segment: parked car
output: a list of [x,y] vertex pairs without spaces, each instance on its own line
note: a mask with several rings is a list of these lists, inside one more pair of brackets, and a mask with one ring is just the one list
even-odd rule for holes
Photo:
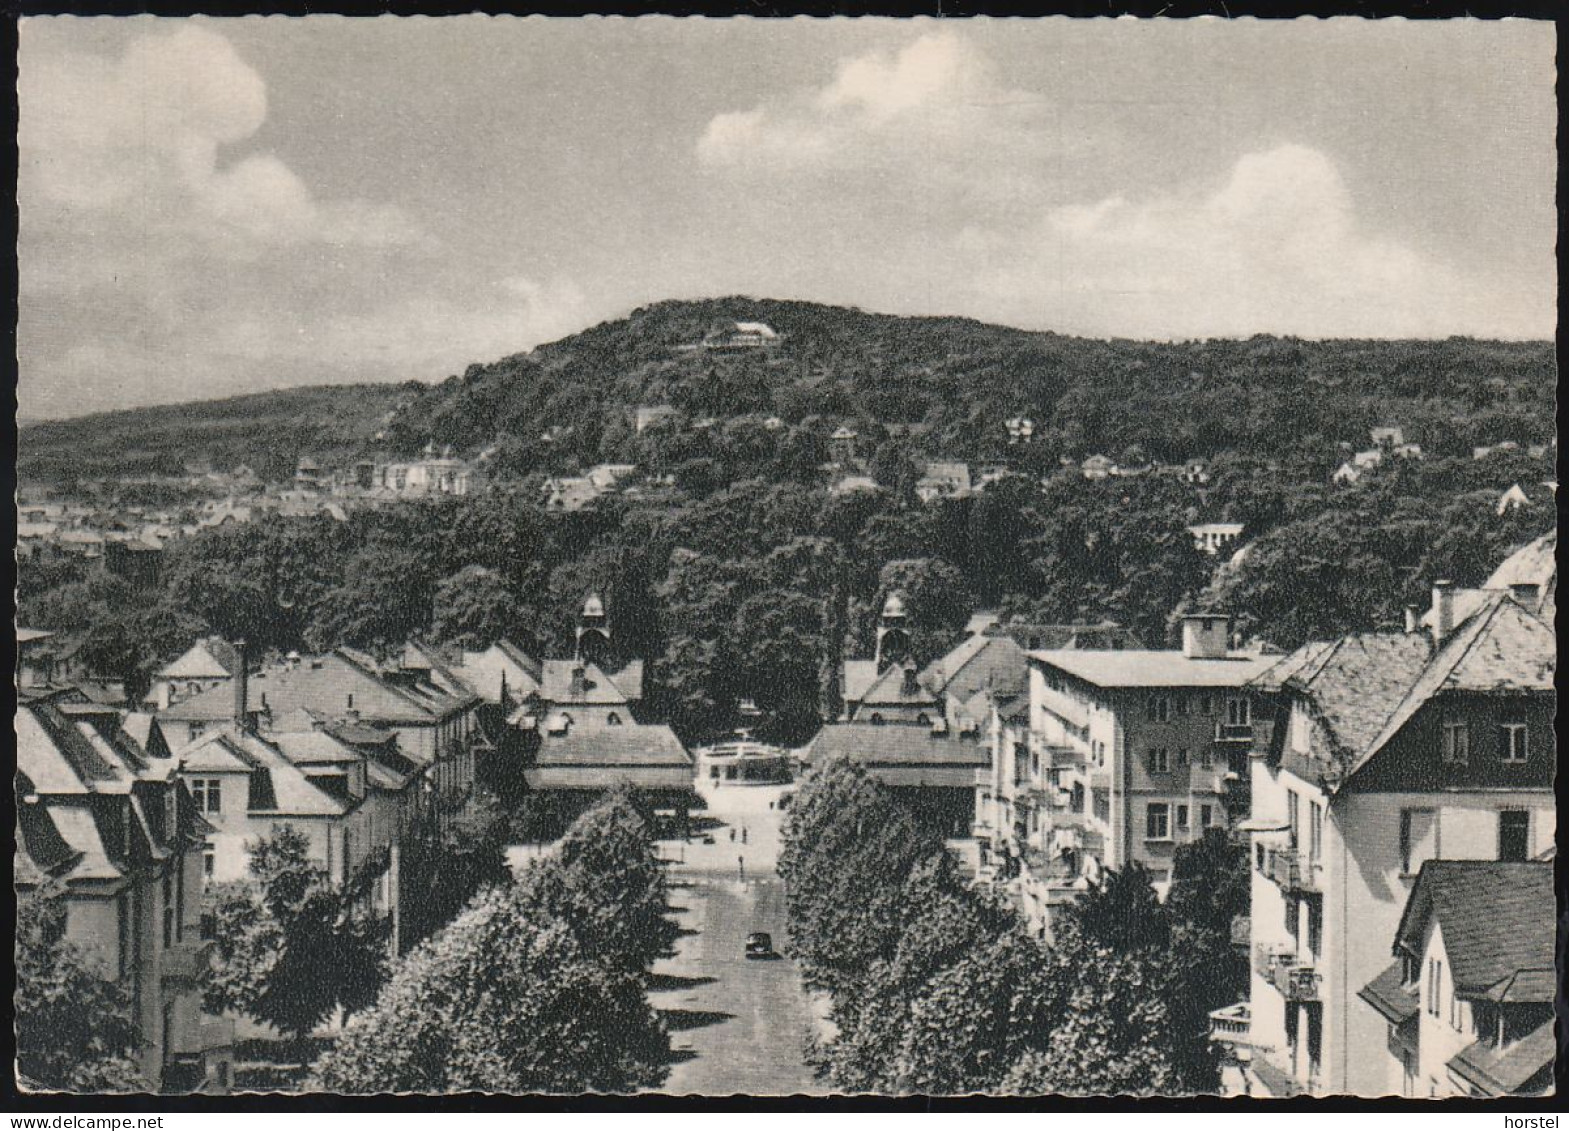
[[757,959],[773,957],[775,953],[772,941],[771,935],[765,932],[754,932],[747,936],[745,944],[745,956],[749,959]]

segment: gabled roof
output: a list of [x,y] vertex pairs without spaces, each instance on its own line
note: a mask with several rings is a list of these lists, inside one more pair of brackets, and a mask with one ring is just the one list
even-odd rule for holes
[[1449,1061],[1446,1066],[1451,1072],[1490,1095],[1513,1095],[1535,1090],[1538,1081],[1550,1088],[1552,1071],[1557,1053],[1553,1019],[1549,1018],[1518,1041],[1500,1046],[1478,1040]]
[[1515,551],[1504,560],[1482,586],[1489,590],[1504,590],[1515,584],[1533,584],[1545,587],[1549,580],[1556,577],[1556,529],[1543,535]]
[[1541,861],[1429,860],[1424,864],[1406,904],[1396,936],[1397,947],[1417,954],[1428,919],[1436,917],[1443,934],[1444,948],[1458,996],[1520,1001],[1552,1001],[1553,992],[1555,905],[1552,862]]
[[1424,704],[1441,693],[1452,691],[1495,692],[1551,692],[1556,662],[1556,640],[1553,630],[1513,601],[1508,595],[1492,593],[1483,607],[1450,635],[1395,707],[1381,729],[1365,748],[1349,772],[1360,768],[1409,721]]
[[224,640],[215,637],[197,641],[180,656],[159,668],[155,674],[156,678],[175,679],[230,678],[238,671],[240,660],[237,649]]
[[667,725],[647,725],[628,722],[619,726],[595,727],[570,726],[564,734],[544,733],[532,762],[533,768],[562,767],[617,767],[650,766],[679,767],[690,773],[693,758]]
[[[545,660],[543,666],[540,694],[543,699],[552,704],[629,705],[641,697],[642,661],[633,661],[613,677],[591,662],[571,660]],[[581,666],[583,670],[583,685],[580,692],[572,687],[574,670]]]
[[907,686],[906,670],[902,664],[893,664],[882,671],[862,695],[860,701],[865,707],[882,706],[903,706],[938,705],[941,700],[940,694],[926,683],[918,669],[911,669],[915,677],[914,688]]
[[990,753],[985,743],[944,734],[935,734],[927,726],[849,722],[825,725],[806,748],[805,757],[812,762],[838,755],[848,756],[859,762],[881,765],[933,766],[952,765],[979,768],[990,764]]
[[1026,683],[1027,675],[1027,659],[1025,651],[1009,636],[970,636],[945,655],[929,665],[921,675],[922,682],[939,692],[961,700],[968,700],[979,692],[990,688],[1000,693],[1017,690]]
[[184,775],[241,771],[249,776],[249,812],[294,816],[335,816],[344,814],[356,806],[353,799],[334,795],[311,782],[304,771],[286,756],[276,739],[270,740],[229,726],[203,736],[180,754]]
[[1264,690],[1286,688],[1306,697],[1328,731],[1339,755],[1352,759],[1367,751],[1427,664],[1431,646],[1425,633],[1366,633],[1349,635],[1333,642],[1309,644],[1270,666],[1252,685]]
[[875,660],[856,659],[844,661],[842,696],[847,702],[859,702],[877,679],[877,665]]
[[1372,981],[1358,991],[1358,995],[1371,1006],[1391,1024],[1400,1025],[1417,1015],[1420,1009],[1418,994],[1406,985],[1404,977],[1404,963],[1397,961],[1387,968]]

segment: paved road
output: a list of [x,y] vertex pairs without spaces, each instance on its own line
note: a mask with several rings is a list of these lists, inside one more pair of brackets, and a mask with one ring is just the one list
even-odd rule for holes
[[[725,1095],[736,1093],[759,1095],[820,1094],[825,1091],[804,1061],[803,1047],[813,1025],[812,1008],[789,959],[749,960],[743,954],[747,933],[767,931],[781,950],[786,939],[784,884],[773,871],[778,841],[778,812],[766,803],[777,800],[778,790],[736,787],[710,796],[708,816],[719,820],[714,845],[663,843],[663,854],[673,859],[671,900],[684,933],[677,942],[676,955],[655,966],[651,997],[654,1005],[665,1013],[677,1059],[660,1091],[671,1094]],[[745,880],[740,878],[737,857],[745,858]],[[748,832],[745,844],[739,838],[743,824]]]

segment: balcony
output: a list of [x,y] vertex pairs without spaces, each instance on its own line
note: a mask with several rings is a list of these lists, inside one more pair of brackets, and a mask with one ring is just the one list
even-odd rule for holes
[[1216,724],[1214,742],[1223,744],[1242,743],[1252,744],[1254,731],[1252,723],[1236,724],[1230,724],[1222,722]]
[[1260,944],[1255,953],[1254,970],[1264,980],[1274,987],[1289,1002],[1316,1002],[1320,1000],[1320,975],[1313,967],[1299,964],[1292,948]]
[[172,945],[164,949],[161,957],[160,972],[163,981],[195,983],[204,979],[210,967],[211,940],[187,940]]
[[1264,874],[1287,894],[1321,894],[1321,889],[1317,875],[1319,865],[1310,861],[1299,852],[1287,847],[1269,849],[1265,856]]
[[1051,767],[1057,769],[1081,768],[1087,763],[1087,756],[1085,752],[1075,747],[1063,745],[1048,745],[1046,749]]
[[1246,1000],[1209,1013],[1210,1022],[1209,1035],[1210,1041],[1237,1049],[1246,1049],[1252,1047],[1251,1032],[1250,1005]]

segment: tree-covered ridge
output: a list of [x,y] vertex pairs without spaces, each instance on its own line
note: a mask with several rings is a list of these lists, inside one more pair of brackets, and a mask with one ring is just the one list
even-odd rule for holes
[[[286,478],[302,453],[337,464],[376,453],[413,455],[431,441],[471,455],[497,444],[493,468],[514,474],[630,459],[649,466],[670,461],[658,435],[636,436],[632,414],[637,405],[670,404],[691,421],[774,415],[820,442],[840,421],[856,422],[869,456],[887,437],[884,425],[919,425],[899,446],[913,454],[983,460],[1006,450],[1005,419],[1022,413],[1036,422],[1031,455],[1044,469],[1065,453],[1174,462],[1229,452],[1276,457],[1289,452],[1333,461],[1338,440],[1362,444],[1370,427],[1395,423],[1432,454],[1457,455],[1497,441],[1544,442],[1551,436],[1556,367],[1550,342],[1319,340],[1268,337],[1171,343],[1084,339],[947,317],[902,317],[805,302],[730,297],[657,303],[532,350],[473,366],[434,385],[415,382],[285,390],[223,400],[131,410],[24,427],[19,444],[22,481],[173,472],[195,457],[227,468],[243,462],[269,478]],[[781,335],[778,345],[735,353],[688,348],[735,321],[763,321]],[[812,440],[798,439],[799,456],[813,457]]]
[[[388,432],[389,443],[409,453],[432,441],[467,449],[502,441],[511,462],[523,468],[621,458],[635,447],[629,406],[670,403],[690,419],[772,413],[788,424],[850,420],[875,429],[880,424],[922,424],[914,450],[963,458],[998,456],[1007,446],[1003,421],[1017,413],[1036,421],[1035,450],[1053,455],[1102,451],[1172,462],[1230,451],[1259,454],[1332,450],[1339,439],[1361,443],[1369,428],[1393,422],[1430,451],[1451,455],[1504,439],[1543,443],[1550,435],[1555,362],[1550,344],[1474,341],[1308,341],[1267,337],[1175,343],[1094,340],[1013,329],[952,317],[897,317],[811,303],[732,297],[658,303],[535,350],[470,369],[426,390],[398,413]],[[738,320],[765,322],[782,336],[777,346],[735,353],[687,349],[713,330]]]
[[366,384],[286,389],[215,400],[152,406],[28,424],[19,429],[18,478],[22,484],[139,476],[179,476],[188,462],[205,461],[223,471],[245,464],[265,479],[284,480],[292,477],[299,455],[310,452],[320,459],[347,462],[373,444],[391,413],[423,385]]

